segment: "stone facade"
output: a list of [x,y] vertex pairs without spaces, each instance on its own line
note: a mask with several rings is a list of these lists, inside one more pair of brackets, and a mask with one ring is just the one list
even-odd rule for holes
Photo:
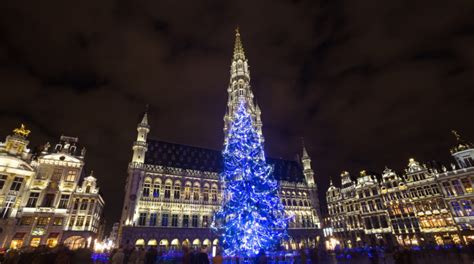
[[77,151],[77,138],[62,136],[59,143],[51,150],[48,142],[40,152],[33,155],[27,147],[28,142],[26,138],[30,132],[23,127],[14,131],[14,135],[8,136],[5,142],[0,145],[0,177],[1,199],[1,214],[0,226],[2,230],[0,237],[1,247],[7,247],[18,248],[22,246],[34,246],[45,245],[53,247],[60,243],[64,243],[72,247],[82,247],[92,243],[97,236],[100,224],[104,202],[98,191],[95,178],[91,175],[84,178],[84,163],[85,149]]
[[328,221],[333,232],[330,236],[336,238],[340,244],[347,247],[366,244],[395,244],[406,246],[425,244],[465,243],[474,239],[474,214],[471,209],[474,202],[474,193],[472,188],[474,179],[474,146],[460,139],[459,135],[455,133],[458,142],[456,147],[450,151],[457,164],[451,164],[449,171],[444,165],[440,168],[429,167],[414,160],[410,159],[403,176],[399,176],[393,171],[387,168],[383,172],[380,180],[375,176],[362,172],[356,182],[352,181],[348,173],[344,172],[341,176],[342,187],[338,188],[331,183],[326,195],[329,215]]
[[[222,157],[220,151],[154,140],[148,137],[150,129],[146,112],[137,128],[137,138],[133,145],[133,155],[128,170],[128,175],[125,188],[125,195],[119,231],[120,245],[157,245],[165,247],[181,247],[184,243],[194,247],[203,244],[217,246],[219,236],[209,228],[213,215],[221,206],[223,188],[219,174],[222,170]],[[274,168],[274,175],[280,184],[280,196],[288,214],[292,217],[289,234],[293,238],[283,246],[294,248],[314,245],[318,239],[320,226],[319,203],[310,157],[304,148],[302,158],[298,160],[266,159]],[[239,100],[244,100],[253,118],[253,123],[263,142],[262,125],[260,117],[261,112],[258,106],[253,100],[253,94],[250,88],[250,76],[247,59],[244,54],[239,32],[237,32],[233,58],[231,66],[231,76],[228,90],[229,96],[224,122],[224,141],[226,141],[228,131],[236,105]]]

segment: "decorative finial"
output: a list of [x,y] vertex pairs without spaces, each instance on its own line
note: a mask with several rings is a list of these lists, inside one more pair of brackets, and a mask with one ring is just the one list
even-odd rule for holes
[[361,177],[366,176],[366,170],[362,170],[361,172],[360,170],[360,175]]
[[31,131],[26,129],[25,125],[23,124],[21,124],[20,128],[15,128],[13,131],[15,134],[16,135],[24,137],[27,137],[30,133]]
[[455,137],[457,141],[460,141],[461,139],[461,137],[459,133],[455,130],[451,130],[451,132]]
[[238,25],[235,30],[236,36],[238,36],[236,35],[240,36],[239,27]]

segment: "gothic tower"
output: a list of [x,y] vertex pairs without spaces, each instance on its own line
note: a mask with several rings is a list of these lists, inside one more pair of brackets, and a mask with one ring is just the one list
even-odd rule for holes
[[133,145],[133,155],[132,162],[135,163],[144,163],[145,155],[145,154],[147,150],[147,144],[146,142],[147,136],[150,130],[150,126],[148,124],[147,112],[146,111],[141,121],[137,126],[137,138]]
[[319,222],[321,218],[320,204],[319,203],[318,191],[317,186],[314,179],[314,172],[311,166],[311,159],[309,155],[303,141],[303,149],[301,161],[303,166],[303,172],[305,179],[306,185],[311,188],[310,189],[310,194],[311,192],[310,198],[315,211],[315,215],[317,216]]
[[311,187],[315,186],[314,175],[314,171],[312,170],[311,163],[311,159],[308,154],[305,146],[303,144],[303,148],[302,159],[301,159],[303,166],[303,173],[305,177],[306,183]]
[[140,188],[139,187],[145,174],[144,163],[147,150],[147,136],[150,131],[150,127],[148,123],[148,119],[147,112],[145,112],[141,121],[137,126],[137,137],[132,147],[133,155],[128,167],[128,174],[125,186],[125,194],[121,219],[119,227],[118,241],[121,241],[122,231],[124,226],[129,226],[133,224],[134,217],[136,217],[136,209],[138,193]]
[[246,58],[243,47],[239,30],[237,27],[235,37],[234,51],[231,64],[229,85],[227,90],[228,94],[227,110],[224,119],[224,125],[225,143],[227,140],[227,136],[234,113],[237,109],[240,100],[244,100],[246,106],[252,117],[254,125],[263,143],[261,113],[260,109],[256,103],[254,103],[254,96],[250,84],[250,75],[248,61]]

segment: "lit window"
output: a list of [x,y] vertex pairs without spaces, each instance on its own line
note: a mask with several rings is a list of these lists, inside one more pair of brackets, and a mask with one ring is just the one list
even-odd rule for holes
[[472,209],[470,202],[471,201],[465,200],[461,200],[461,204],[466,214],[466,216],[470,216],[474,215]]
[[462,181],[461,182],[463,186],[467,193],[471,193],[473,190],[471,180],[468,178],[464,178],[460,180]]
[[55,217],[53,220],[53,225],[56,226],[62,226],[63,224],[64,219],[61,217]]
[[48,217],[39,217],[37,222],[37,226],[44,226],[48,225],[49,221]]
[[66,177],[66,181],[69,182],[74,182],[76,178],[77,171],[75,170],[69,170],[67,175]]
[[451,201],[451,205],[453,209],[455,216],[462,217],[460,216],[464,216],[463,212],[461,208],[461,207],[457,201],[453,201],[452,203]]

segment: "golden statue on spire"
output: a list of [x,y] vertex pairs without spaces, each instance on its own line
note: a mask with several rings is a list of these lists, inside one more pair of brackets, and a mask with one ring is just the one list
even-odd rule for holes
[[30,134],[31,131],[27,129],[26,128],[24,124],[23,125],[22,123],[20,128],[15,128],[13,131],[14,134],[19,136],[26,137]]

